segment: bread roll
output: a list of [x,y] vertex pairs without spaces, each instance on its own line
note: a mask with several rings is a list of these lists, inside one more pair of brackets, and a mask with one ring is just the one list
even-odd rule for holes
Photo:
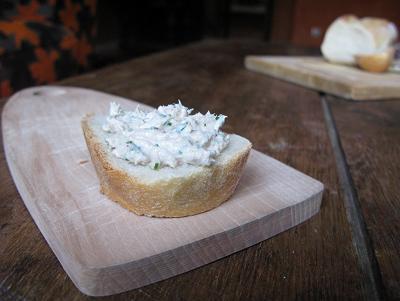
[[328,28],[321,46],[321,50],[324,57],[331,62],[336,63],[353,65],[357,64],[356,55],[369,55],[381,53],[387,50],[397,39],[397,30],[395,25],[387,20],[368,17],[360,19],[353,15],[345,15],[335,20]]

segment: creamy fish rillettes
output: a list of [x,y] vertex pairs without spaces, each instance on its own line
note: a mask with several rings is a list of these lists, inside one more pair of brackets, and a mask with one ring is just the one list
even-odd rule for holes
[[193,110],[183,106],[179,100],[178,103],[159,107],[153,111],[145,112],[138,107],[133,111],[123,110],[120,105],[114,102],[110,103],[110,111],[102,130],[108,133],[106,142],[115,156],[128,161],[136,165],[147,165],[154,169],[158,169],[165,166],[174,167],[184,164],[204,166],[213,165],[217,156],[229,145],[229,135],[220,130],[227,116],[217,115],[208,112],[204,114],[199,113],[191,114]]

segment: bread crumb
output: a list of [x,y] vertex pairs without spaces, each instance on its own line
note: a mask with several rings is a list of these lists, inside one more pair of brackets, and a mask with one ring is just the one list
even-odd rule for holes
[[288,144],[283,138],[279,138],[278,142],[274,143],[268,143],[268,144],[270,148],[271,149],[275,151],[281,151],[287,148]]

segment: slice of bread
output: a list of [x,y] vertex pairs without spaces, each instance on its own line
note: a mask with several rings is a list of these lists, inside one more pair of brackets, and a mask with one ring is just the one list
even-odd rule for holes
[[248,140],[240,136],[232,134],[228,145],[217,158],[216,162],[210,167],[202,166],[182,165],[175,168],[165,167],[155,171],[148,166],[135,165],[113,155],[105,141],[109,134],[101,129],[105,120],[105,116],[97,116],[89,115],[82,119],[82,126],[87,145],[99,179],[102,193],[125,208],[139,215],[159,217],[180,217],[192,215],[207,211],[218,206],[229,198],[233,193],[237,185],[252,146]]

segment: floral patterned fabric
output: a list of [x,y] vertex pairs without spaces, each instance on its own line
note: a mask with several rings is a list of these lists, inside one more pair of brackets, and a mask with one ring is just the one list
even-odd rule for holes
[[96,0],[21,0],[17,1],[9,0],[0,0],[0,97],[8,96],[15,91],[25,87],[40,84],[45,84],[75,74],[88,68],[93,49],[92,42],[95,32],[94,19],[96,11]]

